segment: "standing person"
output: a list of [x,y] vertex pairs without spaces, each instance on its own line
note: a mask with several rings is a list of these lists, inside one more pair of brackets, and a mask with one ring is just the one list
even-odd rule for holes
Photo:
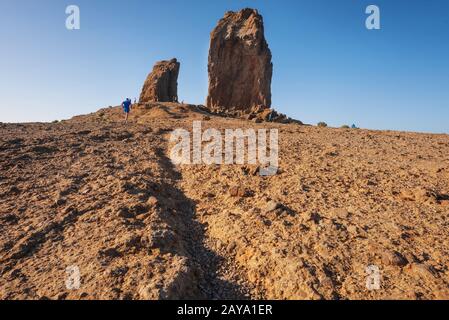
[[125,114],[125,123],[127,123],[129,114],[130,113],[131,103],[131,99],[127,98],[122,104],[123,110]]

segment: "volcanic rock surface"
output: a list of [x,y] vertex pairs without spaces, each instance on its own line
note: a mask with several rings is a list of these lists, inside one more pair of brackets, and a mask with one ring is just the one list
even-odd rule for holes
[[167,61],[161,61],[156,63],[152,71],[148,76],[143,86],[139,101],[140,103],[155,102],[178,102],[178,96],[177,83],[180,67],[180,63],[175,59]]
[[212,111],[235,110],[249,110],[254,107],[271,108],[271,83],[273,67],[271,60],[272,56],[264,35],[263,17],[255,9],[245,9],[239,12],[227,12],[212,32],[211,37],[208,66],[209,78],[209,91],[207,101],[207,107]]
[[[296,124],[262,123],[207,114],[197,106],[172,103],[146,103],[133,107],[128,125],[123,125],[123,112],[118,106],[57,123],[27,124],[0,124],[0,299],[236,299],[249,298],[272,299],[449,299],[449,135],[310,127]],[[175,165],[169,160],[171,130],[181,128],[191,132],[193,120],[202,120],[202,129],[279,129],[280,170],[276,176],[260,177],[257,165]],[[367,285],[369,265],[377,267],[380,273],[380,290],[369,290]],[[67,288],[71,267],[78,267],[80,274],[80,289]]]

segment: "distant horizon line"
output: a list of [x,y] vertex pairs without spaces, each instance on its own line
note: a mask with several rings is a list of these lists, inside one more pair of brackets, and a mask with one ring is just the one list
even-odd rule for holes
[[[45,121],[32,121],[4,122],[0,120],[0,124],[14,125],[21,124],[47,124],[58,123],[62,122],[69,121],[73,118],[79,116],[86,116],[90,114],[93,114],[103,109],[116,108],[120,108],[120,104],[115,106],[111,106],[101,107],[92,112],[72,115],[70,118],[57,119]],[[436,135],[449,135],[449,132],[423,131],[404,130],[396,129],[386,129],[363,127],[357,127],[357,129],[350,128],[345,130],[360,130],[371,131],[388,132],[411,133],[421,134]],[[347,125],[351,126],[351,124],[346,123],[339,126],[333,126],[324,121],[329,129],[345,129],[341,127]],[[315,124],[305,123],[302,125],[312,127],[317,127],[319,122],[324,122],[321,120]],[[202,104],[186,103],[183,104],[189,105],[193,105],[197,106]],[[244,119],[235,118],[239,120],[245,121]],[[164,103],[163,101],[158,103]],[[296,119],[301,121],[301,119]],[[181,104],[180,102],[177,104]],[[293,117],[290,118],[294,119]]]

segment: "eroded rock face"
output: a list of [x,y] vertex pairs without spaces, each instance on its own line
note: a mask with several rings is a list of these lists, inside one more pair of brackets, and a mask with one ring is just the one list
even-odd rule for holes
[[207,107],[212,110],[249,110],[254,107],[271,108],[271,83],[273,66],[271,61],[272,56],[264,35],[263,17],[255,9],[244,9],[239,12],[227,12],[212,32],[211,37],[208,66],[209,78],[209,92],[207,100]]
[[180,63],[175,59],[167,61],[161,61],[156,63],[152,72],[148,76],[144,84],[139,101],[140,103],[155,102],[178,102],[177,83],[180,67]]

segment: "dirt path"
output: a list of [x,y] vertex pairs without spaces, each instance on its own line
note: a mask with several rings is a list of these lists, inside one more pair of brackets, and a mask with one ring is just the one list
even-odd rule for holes
[[[187,198],[179,185],[182,180],[182,176],[176,169],[167,155],[167,148],[157,150],[163,172],[163,177],[167,183],[164,189],[169,197],[176,202],[176,214],[172,216],[165,216],[165,221],[171,228],[177,232],[184,256],[189,259],[191,267],[196,274],[198,283],[199,293],[195,298],[202,299],[244,299],[248,294],[248,289],[238,284],[237,273],[234,268],[224,267],[224,259],[208,246],[208,241],[204,225],[198,221],[196,214],[196,205],[192,200]],[[180,254],[176,250],[172,254]]]

